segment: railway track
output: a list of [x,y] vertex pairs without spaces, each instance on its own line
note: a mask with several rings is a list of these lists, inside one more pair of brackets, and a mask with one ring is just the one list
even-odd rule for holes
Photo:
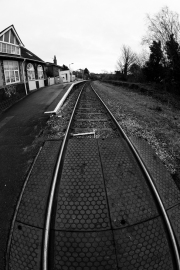
[[7,261],[7,269],[13,270],[26,269],[40,269],[44,270],[57,269],[85,270],[92,269],[139,269],[157,269],[161,270],[180,269],[180,265],[177,239],[169,219],[168,211],[180,203],[180,197],[177,189],[172,191],[164,201],[148,170],[136,150],[106,106],[96,93],[91,85],[87,82],[78,93],[78,97],[72,112],[63,140],[47,142],[36,162],[30,175],[17,209],[8,248]]

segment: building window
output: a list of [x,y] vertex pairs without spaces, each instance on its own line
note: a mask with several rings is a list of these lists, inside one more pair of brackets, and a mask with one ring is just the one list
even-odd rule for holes
[[28,80],[35,80],[35,72],[34,67],[30,62],[27,66],[27,70]]
[[9,31],[5,33],[4,36],[4,40],[5,42],[9,42]]
[[0,52],[11,54],[15,54],[20,55],[20,50],[19,46],[8,44],[9,43],[0,42]]
[[20,48],[16,46],[15,47],[15,54],[21,55],[20,54]]
[[11,53],[14,54],[15,54],[15,46],[13,44],[11,47]]
[[6,53],[7,49],[7,44],[3,43],[2,44],[2,52],[5,53]]
[[7,44],[7,53],[9,53],[10,55],[11,51],[11,45]]
[[20,82],[19,70],[19,66],[17,61],[3,61],[4,68],[5,80],[6,84],[11,84],[13,83]]
[[38,79],[43,79],[44,78],[43,73],[43,69],[41,65],[38,65],[37,72],[38,70]]

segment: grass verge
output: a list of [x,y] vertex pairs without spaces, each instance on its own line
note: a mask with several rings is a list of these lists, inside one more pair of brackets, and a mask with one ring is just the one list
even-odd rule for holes
[[128,136],[134,136],[144,138],[150,144],[173,177],[177,185],[180,187],[180,106],[173,106],[173,104],[169,102],[164,102],[159,98],[153,97],[141,92],[138,92],[134,89],[121,86],[116,86],[96,81],[93,83],[98,92],[105,101]]

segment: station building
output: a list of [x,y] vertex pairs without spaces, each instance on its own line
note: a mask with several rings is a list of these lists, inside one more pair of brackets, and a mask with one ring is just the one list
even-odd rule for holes
[[63,70],[65,71],[61,71],[60,74],[63,80],[63,82],[71,82],[72,80],[71,79],[71,75],[70,70]]
[[27,94],[31,91],[48,85],[47,77],[45,72],[45,68],[46,64],[43,60],[27,49],[26,49],[17,32],[13,24],[0,32],[0,97],[2,94],[2,89],[10,89],[10,86],[13,86],[14,91],[19,92],[23,92],[23,91]]
[[71,73],[73,72],[65,66],[64,65],[62,66],[57,65],[57,61],[56,56],[54,56],[53,63],[47,62],[46,63],[46,73],[48,77],[48,84],[51,85],[55,83],[66,83],[71,82],[75,80],[75,76]]
[[63,70],[65,71],[60,71],[60,75],[62,78],[64,83],[65,82],[73,82],[75,79],[76,78],[75,75],[73,75],[71,70]]
[[60,73],[62,69],[62,67],[58,65],[57,66],[57,61],[56,56],[54,56],[53,63],[49,62],[46,62],[46,72],[48,79],[48,85],[51,85],[57,83],[63,83],[63,79],[61,77]]

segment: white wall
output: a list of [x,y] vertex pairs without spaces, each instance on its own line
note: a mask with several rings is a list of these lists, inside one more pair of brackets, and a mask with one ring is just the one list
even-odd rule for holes
[[63,83],[63,81],[62,77],[57,77],[53,78],[55,79],[55,84]]
[[33,81],[28,81],[29,87],[30,92],[32,90],[38,89],[36,88],[36,84],[35,80],[31,80]]
[[48,85],[52,85],[56,83],[55,82],[54,78],[48,78]]
[[71,81],[70,76],[70,71],[68,70],[64,71],[60,71],[60,75],[62,78],[64,83],[65,82],[70,82]]

